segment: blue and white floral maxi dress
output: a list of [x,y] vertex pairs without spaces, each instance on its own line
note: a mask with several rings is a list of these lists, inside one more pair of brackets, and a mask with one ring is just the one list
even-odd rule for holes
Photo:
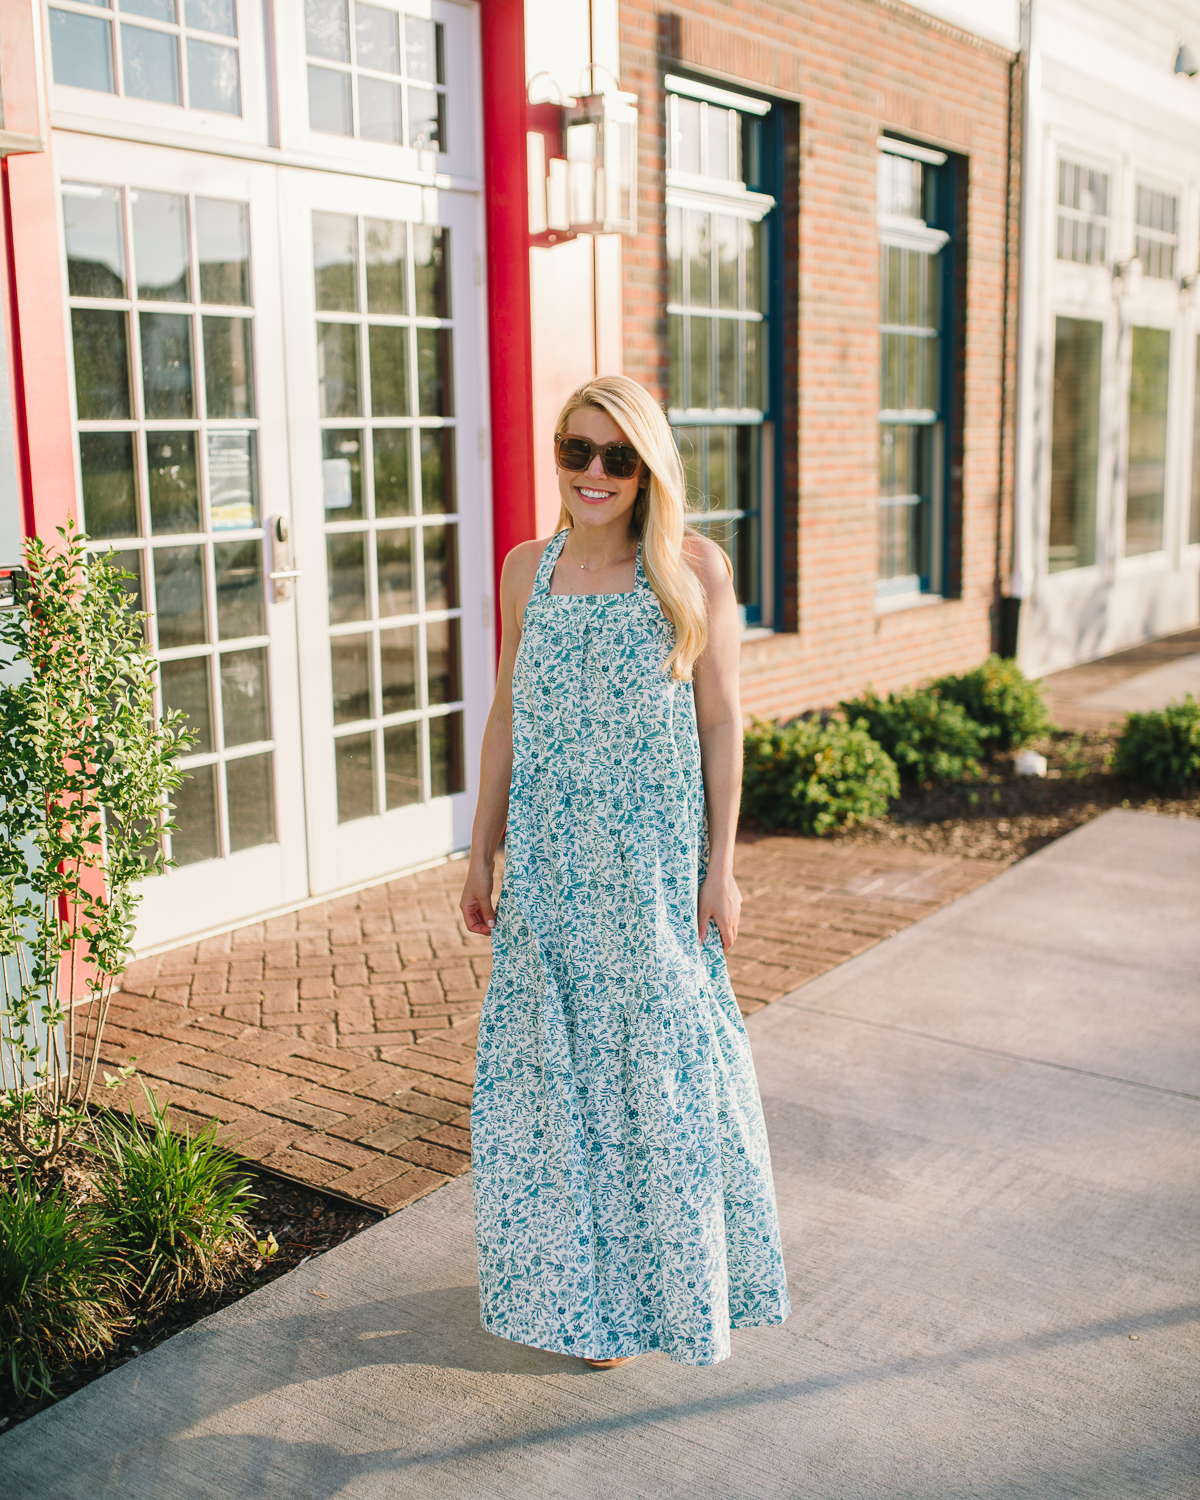
[[730,1355],[730,1328],[782,1323],[789,1309],[767,1142],[750,1051],[714,923],[700,947],[694,923],[708,840],[692,686],[663,671],[674,637],[637,557],[635,589],[611,595],[551,595],[549,581],[567,535],[564,530],[545,549],[525,617],[513,684],[513,763],[503,885],[492,942],[493,971],[481,1020],[472,1122],[475,1209],[483,1326],[504,1338],[553,1351],[600,1359],[664,1350],[677,1362],[708,1365]]

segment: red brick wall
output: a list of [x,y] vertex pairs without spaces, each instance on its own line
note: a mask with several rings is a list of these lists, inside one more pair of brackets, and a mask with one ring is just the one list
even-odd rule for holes
[[[868,683],[883,691],[977,664],[993,646],[995,606],[1008,553],[1012,411],[1005,399],[1005,367],[1011,380],[1015,323],[1018,141],[1009,110],[1016,82],[1010,54],[891,0],[701,0],[683,15],[645,0],[621,0],[622,83],[640,98],[639,234],[625,244],[625,371],[666,396],[663,74],[674,66],[799,101],[799,131],[785,150],[785,295],[784,484],[777,517],[784,540],[784,610],[775,635],[746,643],[743,650],[743,705],[746,712],[781,717],[833,703]],[[887,127],[962,157],[965,165],[965,322],[961,329],[961,437],[953,456],[951,491],[958,503],[952,565],[957,597],[880,615],[875,609],[879,253],[876,224],[876,137]]]

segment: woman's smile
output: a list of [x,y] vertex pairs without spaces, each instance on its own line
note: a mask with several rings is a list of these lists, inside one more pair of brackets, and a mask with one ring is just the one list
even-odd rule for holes
[[610,500],[615,492],[576,484],[574,487],[581,499],[590,504],[600,504]]

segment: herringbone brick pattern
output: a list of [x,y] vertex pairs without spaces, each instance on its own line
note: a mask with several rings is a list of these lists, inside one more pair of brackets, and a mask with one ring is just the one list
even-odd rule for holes
[[[135,1057],[139,1076],[170,1104],[175,1123],[196,1129],[215,1116],[224,1142],[271,1171],[391,1212],[470,1167],[469,1116],[477,1023],[490,965],[486,942],[467,933],[456,908],[464,866],[451,863],[133,963],[114,1002],[102,1052],[109,1068]],[[795,838],[746,839],[739,847],[736,870],[745,900],[741,937],[730,958],[730,974],[744,1014],[749,1013],[988,880],[1002,867],[994,863]],[[118,1094],[126,1108],[145,1111],[141,1090],[130,1082]]]

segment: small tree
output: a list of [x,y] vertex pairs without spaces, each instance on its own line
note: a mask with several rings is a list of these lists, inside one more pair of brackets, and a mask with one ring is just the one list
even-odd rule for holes
[[179,713],[156,722],[154,710],[155,662],[144,641],[143,620],[122,583],[129,577],[105,557],[88,557],[85,536],[69,523],[56,552],[36,538],[27,542],[28,589],[0,619],[0,649],[7,668],[0,692],[0,954],[5,1002],[0,1027],[0,1132],[19,1157],[39,1167],[49,1165],[85,1122],[114,982],[131,956],[138,882],[165,867],[158,835],[167,793],[183,780],[175,760],[185,743]]

